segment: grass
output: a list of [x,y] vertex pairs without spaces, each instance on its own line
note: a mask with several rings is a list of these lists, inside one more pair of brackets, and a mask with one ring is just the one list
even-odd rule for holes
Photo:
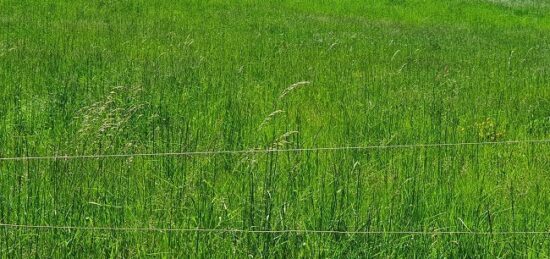
[[[21,1],[1,0],[0,11],[0,157],[175,152],[210,150],[246,150],[258,148],[293,148],[500,141],[550,138],[550,11],[548,1],[401,0],[393,1],[254,1]],[[550,234],[496,234],[500,232],[550,231],[550,147],[546,144],[525,143],[513,145],[460,146],[399,149],[289,152],[285,153],[8,161],[0,161],[0,224],[133,228],[200,228],[262,230],[308,229],[313,230],[364,231],[491,232],[495,234],[389,234],[221,233],[39,229],[0,227],[0,257],[346,257],[550,257]]]

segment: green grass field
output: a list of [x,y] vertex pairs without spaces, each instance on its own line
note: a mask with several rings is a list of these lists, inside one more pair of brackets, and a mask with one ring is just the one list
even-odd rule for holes
[[[549,0],[290,0],[192,1],[130,0],[56,1],[0,0],[0,258],[64,257],[189,257],[194,258],[295,257],[473,258],[550,257],[550,4]],[[65,159],[50,156],[73,156],[262,149],[295,149],[327,147],[416,145],[430,143],[482,143],[486,144],[305,151],[109,157]],[[38,157],[43,158],[14,160],[9,158]]]

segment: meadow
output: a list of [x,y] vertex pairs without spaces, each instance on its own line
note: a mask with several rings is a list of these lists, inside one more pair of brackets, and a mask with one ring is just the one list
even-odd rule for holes
[[[64,1],[0,0],[0,258],[60,257],[180,257],[203,258],[252,257],[405,258],[550,257],[550,0],[511,0],[268,0],[202,1],[122,0]],[[187,152],[236,151],[204,154]],[[373,147],[340,149],[317,148]]]

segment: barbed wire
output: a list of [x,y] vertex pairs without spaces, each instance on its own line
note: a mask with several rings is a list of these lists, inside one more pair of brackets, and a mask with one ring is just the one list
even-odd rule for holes
[[58,160],[81,159],[108,158],[148,157],[171,156],[186,156],[209,155],[236,154],[274,153],[295,152],[322,151],[357,150],[384,149],[393,149],[416,148],[468,146],[483,145],[500,145],[525,144],[529,143],[533,144],[540,143],[550,143],[550,139],[540,139],[538,140],[520,140],[498,141],[476,142],[442,143],[408,144],[384,145],[358,146],[326,147],[301,148],[279,149],[261,149],[239,150],[223,150],[201,151],[175,152],[153,153],[114,154],[102,154],[80,155],[61,155],[39,156],[7,157],[0,157],[0,161],[13,161],[36,160]]

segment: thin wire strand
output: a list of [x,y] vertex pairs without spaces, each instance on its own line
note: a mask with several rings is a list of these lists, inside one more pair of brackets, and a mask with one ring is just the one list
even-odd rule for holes
[[44,160],[58,160],[81,159],[108,158],[146,157],[173,156],[186,156],[209,155],[234,154],[278,153],[291,152],[322,151],[356,150],[385,149],[394,149],[415,148],[467,146],[484,145],[505,145],[535,143],[550,143],[550,139],[541,139],[539,140],[519,140],[499,141],[477,142],[445,143],[408,144],[386,145],[360,146],[327,147],[309,148],[275,149],[261,149],[239,150],[227,150],[199,151],[177,152],[155,153],[114,154],[103,154],[81,155],[61,155],[39,156],[11,157],[0,157],[0,161]]
[[352,235],[363,234],[374,234],[381,235],[385,234],[398,235],[550,235],[550,231],[534,231],[486,232],[464,231],[347,231],[325,230],[292,229],[282,230],[256,230],[234,229],[218,229],[196,228],[165,228],[143,227],[90,227],[68,226],[33,225],[8,224],[0,223],[0,227],[5,228],[21,228],[28,229],[51,230],[66,230],[99,231],[141,232],[190,232],[223,233],[242,233],[259,234],[264,233],[293,234],[348,234]]

